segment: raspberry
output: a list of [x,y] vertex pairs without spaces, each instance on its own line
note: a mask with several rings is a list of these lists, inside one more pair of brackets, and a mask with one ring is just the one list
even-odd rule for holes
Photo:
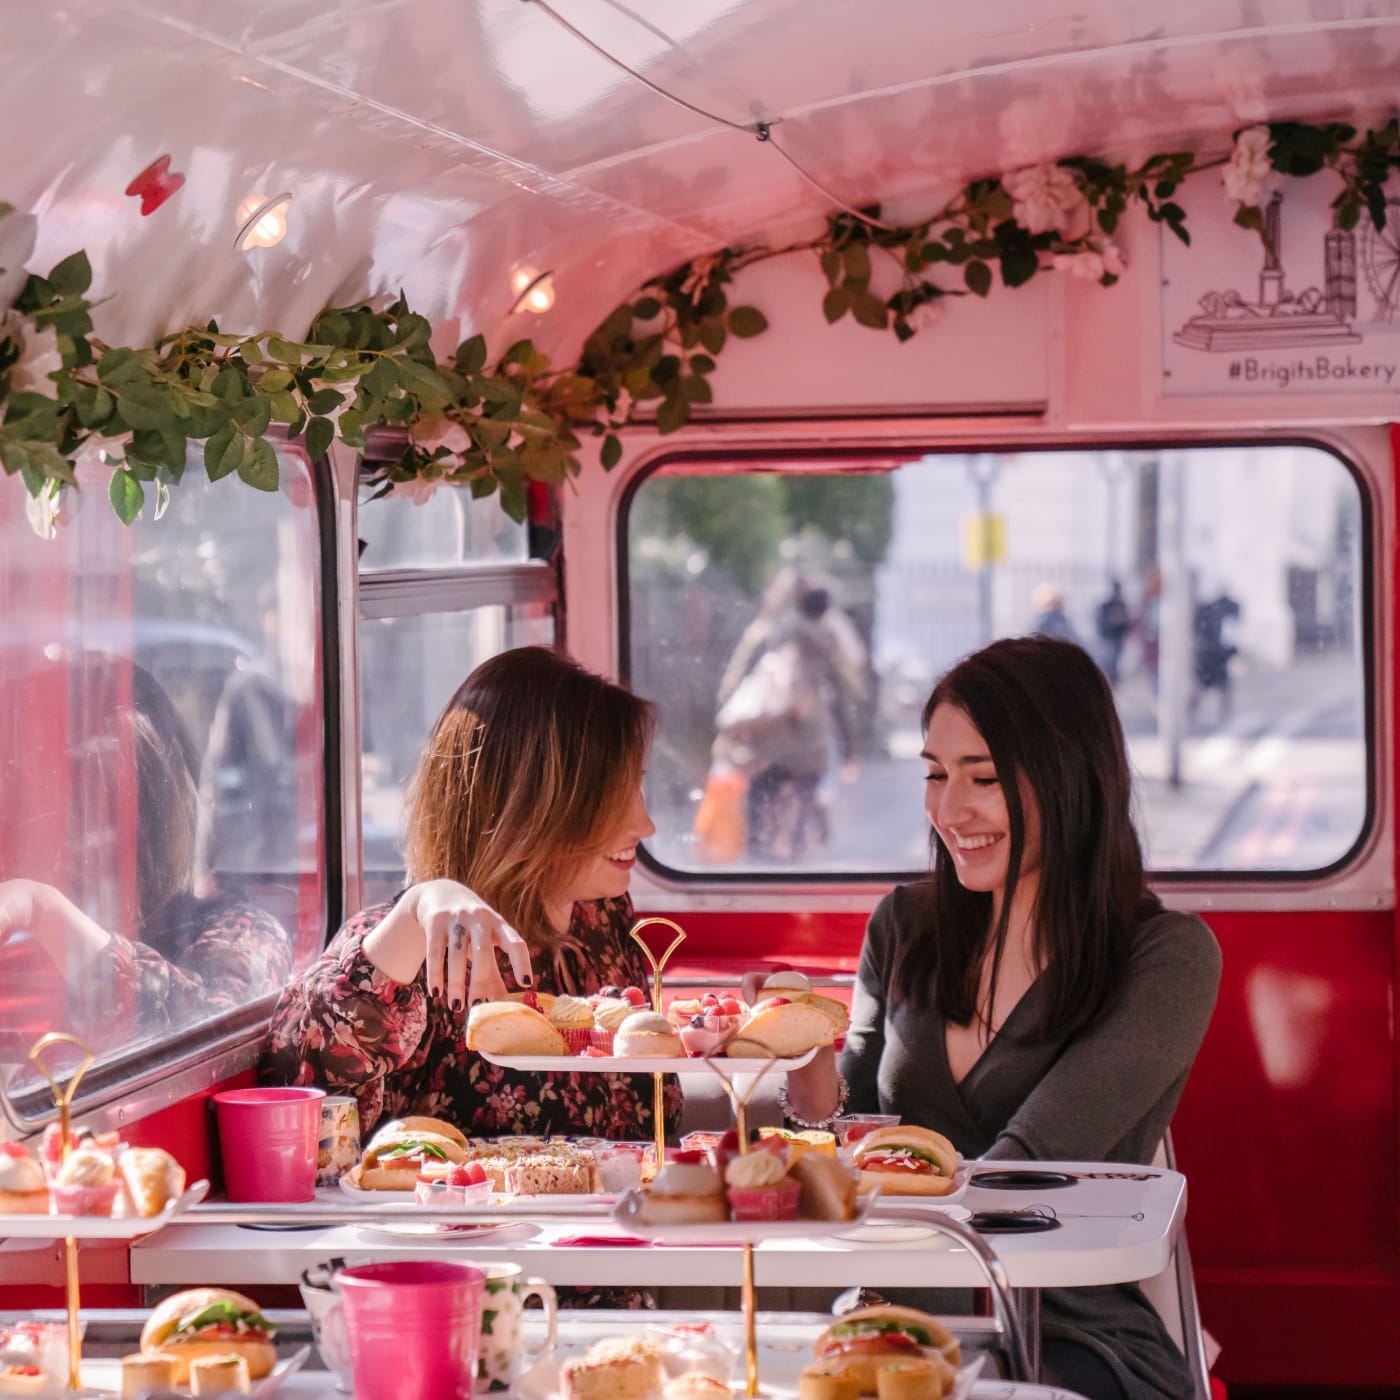
[[472,1179],[467,1165],[455,1164],[449,1168],[444,1178],[446,1184],[453,1187],[463,1187],[472,1184]]
[[465,1170],[469,1179],[469,1184],[476,1185],[484,1183],[488,1178],[484,1167],[478,1162],[470,1162],[465,1165]]
[[621,995],[635,1007],[645,1007],[647,1000],[645,994],[637,987],[630,986],[622,990]]
[[768,1000],[768,1006],[776,1006],[792,1004],[789,998],[778,996],[780,997],[774,997]]
[[743,1014],[744,1009],[742,1004],[734,998],[726,998],[717,1003],[717,1011],[723,1016],[739,1016]]
[[521,999],[524,1005],[536,1011],[540,1011],[540,1006],[538,996],[535,990],[530,989],[523,992]]
[[704,1162],[706,1155],[703,1151],[678,1149],[671,1152],[670,1160],[677,1163],[695,1164]]
[[716,1004],[719,1000],[718,996],[712,992],[706,992],[700,999],[702,1004]]

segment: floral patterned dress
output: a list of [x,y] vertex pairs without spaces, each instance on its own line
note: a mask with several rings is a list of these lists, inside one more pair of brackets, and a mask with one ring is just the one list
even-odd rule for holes
[[[368,962],[362,940],[393,908],[387,903],[362,912],[347,923],[315,964],[286,990],[275,1010],[260,1073],[269,1082],[310,1085],[357,1097],[366,1133],[382,1118],[421,1113],[446,1119],[470,1136],[572,1133],[622,1140],[650,1140],[653,1135],[653,1085],[650,1076],[564,1072],[546,1074],[507,1070],[490,1064],[464,1046],[464,1026],[442,999],[429,1000],[422,969],[411,985],[394,982]],[[568,933],[548,951],[531,950],[535,987],[542,992],[587,996],[608,985],[648,987],[649,971],[640,950],[626,936],[634,916],[629,898],[576,903]],[[668,1127],[674,1130],[682,1100],[677,1079],[667,1077],[665,1108]]]

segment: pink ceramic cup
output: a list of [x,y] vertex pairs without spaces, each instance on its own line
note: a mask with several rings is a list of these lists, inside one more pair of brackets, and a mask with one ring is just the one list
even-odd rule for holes
[[223,1091],[214,1095],[227,1194],[231,1202],[296,1202],[314,1199],[321,1100],[326,1096],[322,1089],[297,1087],[265,1087]]
[[373,1263],[343,1269],[334,1275],[332,1285],[341,1295],[356,1400],[472,1400],[479,1349],[485,1280],[484,1271],[464,1263],[422,1260]]

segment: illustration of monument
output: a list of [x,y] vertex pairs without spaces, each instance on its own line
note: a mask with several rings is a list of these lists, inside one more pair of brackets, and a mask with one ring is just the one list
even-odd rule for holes
[[1324,237],[1324,292],[1313,286],[1296,295],[1287,289],[1282,261],[1281,217],[1282,195],[1276,191],[1265,210],[1266,239],[1257,300],[1248,302],[1238,290],[1209,291],[1199,299],[1201,313],[1191,318],[1172,336],[1175,342],[1188,348],[1217,352],[1261,351],[1359,342],[1363,338],[1351,328],[1351,320],[1357,316],[1356,238],[1351,231],[1329,230]]

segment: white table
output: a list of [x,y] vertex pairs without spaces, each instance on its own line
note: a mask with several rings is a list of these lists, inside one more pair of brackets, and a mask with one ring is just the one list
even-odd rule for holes
[[[582,1220],[548,1219],[475,1241],[432,1238],[398,1240],[352,1224],[292,1232],[268,1232],[227,1224],[176,1224],[137,1242],[131,1252],[131,1281],[155,1284],[296,1284],[305,1268],[335,1256],[379,1259],[437,1257],[510,1260],[554,1284],[702,1285],[737,1286],[740,1272],[737,1250],[713,1246],[556,1246],[561,1236],[621,1234],[604,1215]],[[1149,1180],[1081,1179],[1073,1187],[1044,1191],[990,1191],[970,1186],[961,1203],[974,1210],[1049,1206],[1061,1221],[1061,1228],[1040,1234],[987,1236],[1017,1290],[1127,1282],[1154,1276],[1167,1268],[1185,1215],[1186,1181],[1179,1173],[1154,1168]],[[895,1244],[826,1238],[765,1241],[754,1252],[758,1286],[979,1287],[985,1279],[967,1251],[936,1236]],[[1135,1170],[1090,1163],[1038,1163],[1033,1166],[1072,1172]],[[349,1197],[326,1195],[333,1208],[344,1206]]]

